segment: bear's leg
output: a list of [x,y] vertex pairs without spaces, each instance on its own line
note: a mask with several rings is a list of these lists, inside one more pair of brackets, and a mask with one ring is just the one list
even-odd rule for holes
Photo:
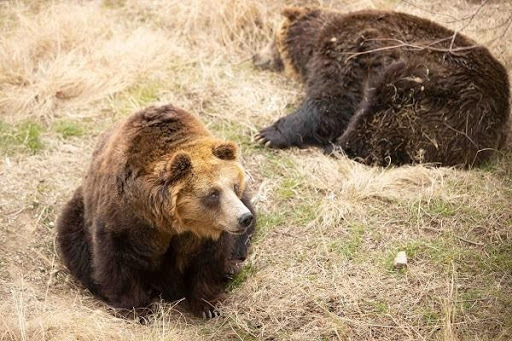
[[219,304],[227,298],[223,290],[216,293],[212,292],[211,284],[204,282],[201,284],[201,288],[197,285],[192,296],[189,297],[190,301],[190,306],[192,311],[196,316],[204,318],[214,318],[220,315],[218,308]]
[[[353,117],[346,131],[336,142],[334,149],[342,151],[348,156],[360,162],[370,165],[387,166],[391,164],[400,165],[423,161],[424,153],[427,152],[427,156],[433,153],[428,145],[434,145],[425,137],[425,126],[422,122],[422,116],[430,115],[443,117],[436,112],[439,105],[432,102],[430,98],[445,98],[435,85],[437,80],[437,72],[434,66],[428,67],[424,64],[410,61],[393,63],[373,81],[372,85],[358,111]],[[432,140],[435,144],[436,136],[432,135]],[[436,92],[430,95],[431,89]],[[429,141],[424,145],[421,141]]]
[[189,274],[193,274],[191,277],[187,276],[187,281],[186,281],[191,289],[187,296],[189,300],[192,312],[198,316],[205,318],[212,318],[219,315],[217,308],[218,304],[222,302],[225,298],[224,288],[227,282],[223,273],[224,267],[220,262],[204,262],[201,264],[197,264]]
[[205,318],[210,318],[218,316],[216,306],[225,299],[224,289],[227,282],[225,274],[226,262],[231,256],[231,250],[225,247],[228,242],[233,241],[228,239],[233,237],[225,233],[216,241],[208,241],[203,245],[202,250],[191,262],[185,273],[185,285],[187,289],[186,297],[189,301],[192,312],[198,316]]
[[357,160],[368,164],[386,166],[390,164],[397,165],[420,163],[439,166],[459,166],[470,167],[489,158],[502,141],[506,127],[506,117],[509,111],[507,107],[508,100],[502,101],[505,105],[499,105],[500,100],[486,95],[482,87],[474,85],[486,81],[470,70],[445,69],[440,65],[410,58],[407,62],[398,62],[391,65],[374,81],[367,98],[343,135],[337,141],[339,148]]
[[82,188],[78,187],[71,200],[65,206],[57,222],[57,241],[64,263],[71,273],[85,286],[94,294],[97,294],[97,289],[95,284],[92,279],[92,271],[91,264],[92,260],[90,246],[91,239],[88,232],[85,228],[83,215],[84,211]]
[[146,282],[149,272],[144,270],[145,266],[144,255],[139,255],[140,250],[133,248],[129,240],[124,236],[120,236],[105,231],[103,224],[97,224],[93,256],[94,264],[94,270],[93,277],[99,288],[101,296],[113,307],[124,309],[144,308],[150,303],[152,296],[152,290],[147,286]]
[[347,101],[347,98],[335,96],[330,96],[323,98],[307,98],[299,108],[291,114],[278,120],[272,125],[261,130],[256,137],[257,141],[268,147],[279,148],[285,148],[293,146],[301,147],[312,146],[326,146],[340,136],[347,124],[354,110],[354,106]]

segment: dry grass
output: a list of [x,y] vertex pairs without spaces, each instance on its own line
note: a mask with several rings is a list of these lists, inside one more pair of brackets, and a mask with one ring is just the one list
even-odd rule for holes
[[[279,74],[253,70],[248,59],[254,51],[265,44],[279,18],[278,13],[283,4],[273,1],[176,1],[172,0],[38,1],[0,2],[0,259],[0,340],[255,340],[423,340],[507,340],[512,338],[512,201],[512,157],[510,149],[479,170],[463,171],[420,166],[384,169],[367,167],[343,158],[328,158],[316,150],[271,151],[254,144],[252,137],[258,129],[293,109],[301,99],[301,86]],[[108,308],[78,286],[62,267],[54,246],[56,216],[83,174],[97,135],[109,124],[148,104],[169,102],[200,114],[215,134],[240,142],[261,221],[252,252],[242,275],[235,282],[221,319],[200,321],[168,304],[155,303],[154,313],[145,325],[116,318]],[[354,1],[289,1],[294,4],[317,4],[349,11],[364,8],[396,9],[429,17],[487,43],[498,58],[512,71],[512,28],[507,30],[512,14],[512,2],[488,1],[482,8],[479,1],[364,0]],[[407,251],[409,268],[400,272],[392,268],[392,259],[399,250]]]

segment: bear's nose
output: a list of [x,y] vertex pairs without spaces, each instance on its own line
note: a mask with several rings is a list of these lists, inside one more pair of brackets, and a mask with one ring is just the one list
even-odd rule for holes
[[244,213],[239,219],[238,221],[240,226],[244,228],[246,228],[250,226],[252,224],[253,220],[254,219],[252,214],[250,213]]

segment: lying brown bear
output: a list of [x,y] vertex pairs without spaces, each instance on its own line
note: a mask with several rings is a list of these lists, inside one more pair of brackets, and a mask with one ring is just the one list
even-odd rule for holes
[[64,262],[73,275],[94,293],[116,308],[134,308],[147,306],[155,296],[160,296],[168,300],[177,300],[185,296],[196,314],[209,317],[216,315],[215,305],[222,299],[227,280],[238,263],[245,259],[249,241],[255,225],[254,214],[245,185],[244,170],[238,160],[236,147],[233,143],[215,139],[194,115],[169,105],[148,108],[137,113],[102,135],[94,152],[89,170],[73,197],[64,208],[57,223],[58,241]]
[[321,146],[328,152],[338,149],[364,163],[377,165],[421,163],[449,166],[453,165],[472,166],[486,160],[503,145],[507,135],[509,118],[509,84],[506,70],[485,48],[462,35],[428,20],[402,13],[369,10],[345,14],[321,9],[289,8],[283,11],[285,18],[274,40],[252,59],[256,66],[278,70],[282,69],[301,78],[306,84],[306,98],[297,110],[261,131],[257,137],[261,143],[274,148]]

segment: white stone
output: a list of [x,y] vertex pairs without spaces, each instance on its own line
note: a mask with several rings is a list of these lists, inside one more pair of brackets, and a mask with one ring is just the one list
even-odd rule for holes
[[397,269],[399,269],[407,267],[407,258],[406,253],[405,251],[402,251],[398,252],[394,260],[394,267]]

